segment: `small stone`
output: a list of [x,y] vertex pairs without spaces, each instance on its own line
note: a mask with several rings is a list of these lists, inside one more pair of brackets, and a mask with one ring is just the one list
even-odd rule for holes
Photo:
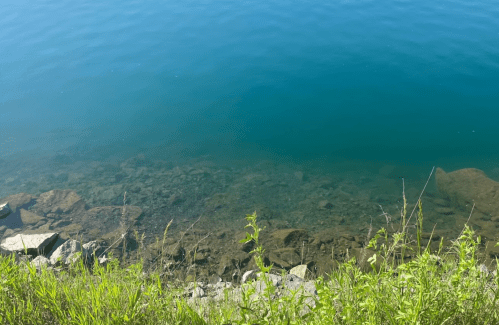
[[306,264],[302,264],[292,268],[289,272],[289,274],[295,275],[301,278],[301,279],[305,279],[305,277],[307,269],[307,265]]
[[30,262],[38,269],[42,269],[40,268],[44,265],[46,266],[50,263],[49,259],[44,256],[40,255],[39,255]]
[[199,287],[194,288],[193,292],[192,293],[192,297],[195,298],[201,298],[205,296],[205,293],[203,289],[202,288],[198,286]]
[[295,177],[300,181],[303,181],[304,176],[303,172],[299,171],[298,171],[294,173]]
[[246,281],[251,280],[256,279],[256,275],[255,270],[248,270],[250,271],[246,271],[243,275],[241,281],[242,284],[248,282]]
[[323,200],[319,202],[318,206],[320,209],[324,209],[329,210],[333,208],[335,206],[332,203],[326,200]]

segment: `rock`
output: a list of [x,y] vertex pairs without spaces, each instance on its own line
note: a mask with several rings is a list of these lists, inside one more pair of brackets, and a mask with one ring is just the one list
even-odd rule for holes
[[288,247],[284,248],[276,249],[269,253],[269,258],[270,262],[282,268],[288,269],[301,263],[301,259],[299,255],[294,248]]
[[198,286],[194,288],[192,292],[192,297],[195,298],[200,298],[205,297],[205,293],[203,289],[199,286]]
[[[282,286],[283,280],[282,276],[281,275],[271,274],[265,274],[265,275],[269,281],[270,280],[274,286],[278,287]],[[258,284],[257,287],[261,290],[262,290],[266,287],[264,282],[263,278],[262,278],[264,274],[260,272],[257,274],[258,280],[256,283]],[[257,283],[260,282],[262,283]]]
[[334,241],[338,236],[337,230],[331,229],[327,229],[315,234],[314,235],[314,239],[312,243],[313,244],[317,246],[317,248],[321,247],[321,245],[333,243]]
[[449,215],[453,215],[454,213],[454,212],[451,208],[447,207],[437,207],[436,209],[435,207],[435,212],[440,213],[438,214]]
[[447,200],[439,198],[435,198],[434,201],[435,204],[442,207],[448,207],[450,206],[450,202]]
[[318,205],[319,209],[323,209],[328,210],[332,209],[335,206],[332,203],[326,200],[321,200],[323,201],[320,201]]
[[166,246],[165,252],[165,256],[173,258],[176,262],[184,260],[186,255],[186,251],[183,247],[178,244],[174,244],[167,247]]
[[15,236],[4,239],[0,245],[1,249],[8,252],[15,252],[24,253],[25,247],[29,255],[37,256],[41,253],[48,252],[56,242],[59,233],[47,233],[45,234],[35,234],[27,235],[19,234]]
[[8,237],[14,234],[15,233],[13,229],[7,228],[4,233],[3,236],[4,237]]
[[75,192],[71,190],[53,190],[41,194],[38,199],[36,204],[36,208],[39,209],[45,213],[52,213],[61,214],[76,213],[84,211],[86,207],[85,203],[79,195]]
[[95,256],[99,256],[104,252],[104,248],[96,241],[91,241],[84,244],[83,245],[83,249],[88,253],[86,254],[90,256],[94,254],[95,251]]
[[[276,295],[277,296],[294,294],[292,293],[298,291],[298,295],[294,298],[297,298],[302,295],[305,295],[306,298],[304,302],[304,310],[307,310],[307,308],[315,306],[315,298],[318,294],[313,281],[309,281],[305,282],[303,279],[291,274],[286,275],[284,278],[281,275],[267,274],[268,279],[273,283],[271,284],[277,288]],[[267,285],[263,279],[261,279],[262,275],[263,274],[259,273],[259,280],[251,284],[255,286],[256,294],[262,294],[266,288]],[[304,289],[301,292],[300,289]]]
[[499,213],[499,183],[488,178],[483,171],[473,168],[463,169],[448,173],[445,173],[441,168],[437,168],[436,175],[436,181],[438,189],[443,196],[449,199],[454,203],[460,206],[470,209],[475,203],[475,209],[483,213],[495,216]]
[[7,201],[6,203],[0,204],[0,219],[4,219],[5,218],[12,213],[12,211]]
[[233,272],[244,267],[250,262],[251,256],[245,252],[239,251],[233,254],[223,255],[220,261],[218,270],[217,274],[223,278],[224,275],[229,275],[235,273]]
[[101,256],[103,257],[98,257],[98,261],[101,266],[105,267],[108,263],[111,260],[105,256]]
[[284,247],[293,245],[301,245],[303,241],[308,241],[308,234],[306,230],[302,229],[282,229],[272,232],[272,236],[277,242],[276,244],[280,247]]
[[289,272],[289,274],[295,275],[302,279],[305,279],[307,269],[307,265],[306,264],[302,264],[292,268]]
[[84,229],[92,229],[93,238],[101,236],[104,240],[111,240],[116,236],[120,236],[125,229],[122,229],[122,223],[126,227],[133,226],[138,218],[142,213],[142,211],[139,207],[127,205],[125,209],[121,206],[113,206],[95,207],[81,213],[79,218]]
[[76,255],[80,251],[84,259],[90,258],[90,255],[88,251],[82,247],[82,246],[78,241],[74,240],[68,240],[60,246],[51,254],[50,259],[50,263],[53,265],[57,265],[59,261],[63,264],[70,264],[78,259]]
[[490,258],[493,259],[499,258],[499,247],[497,247],[494,245],[488,245],[487,249],[486,251]]
[[24,209],[20,209],[20,215],[23,225],[30,225],[35,224],[43,220],[45,220],[46,219],[36,214]]
[[256,270],[247,270],[243,275],[241,279],[241,282],[242,284],[248,282],[250,280],[255,280],[256,278]]
[[24,193],[20,193],[18,194],[12,195],[5,198],[0,201],[1,204],[9,202],[8,203],[12,211],[15,212],[20,207],[26,208],[26,209],[30,206],[34,205],[36,202],[35,197],[31,195]]
[[497,272],[497,270],[492,271],[488,269],[486,265],[484,264],[480,264],[478,268],[479,272],[480,272],[489,279],[487,280],[490,281],[491,281],[495,279]]
[[303,181],[304,177],[304,173],[300,171],[296,171],[294,174],[294,175],[299,181]]
[[39,271],[44,265],[47,266],[50,262],[50,260],[44,256],[40,255],[39,255],[31,261],[32,265],[34,265]]

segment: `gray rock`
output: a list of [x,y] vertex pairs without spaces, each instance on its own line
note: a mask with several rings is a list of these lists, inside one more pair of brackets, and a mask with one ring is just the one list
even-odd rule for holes
[[105,256],[101,256],[103,257],[99,257],[98,260],[99,264],[104,267],[107,265],[110,260]]
[[3,251],[24,253],[26,247],[28,254],[36,256],[48,249],[54,244],[58,237],[58,233],[47,233],[45,234],[31,234],[27,235],[19,234],[15,236],[4,239],[0,245],[0,247]]
[[5,218],[12,213],[12,211],[7,201],[6,203],[0,204],[0,219],[4,219]]
[[69,190],[51,190],[51,191],[43,193],[39,196],[36,204],[37,210],[41,210],[44,214],[49,213],[64,214],[80,212],[85,210],[86,204],[76,192]]
[[81,252],[81,257],[86,258],[90,258],[90,255],[86,249],[82,247],[82,246],[78,241],[74,240],[68,240],[60,246],[51,254],[50,259],[50,263],[53,265],[57,265],[60,258],[61,264],[70,264],[78,259],[77,254]]
[[14,230],[9,228],[7,228],[4,233],[3,236],[3,237],[7,237],[13,234],[14,234]]
[[293,290],[297,290],[298,289],[302,286],[304,282],[303,278],[297,276],[292,274],[290,274],[285,277],[283,286],[286,288]]
[[250,280],[255,280],[256,278],[256,270],[247,270],[243,275],[241,281],[242,284],[245,283]]
[[50,260],[44,256],[40,255],[39,255],[30,262],[39,270],[45,265],[47,267],[50,262]]
[[[283,282],[283,280],[282,276],[273,274],[266,274],[266,275],[271,282],[272,280],[272,284],[277,287],[281,286]],[[263,274],[261,273],[259,273],[258,276],[258,278],[263,280],[263,277],[262,279]]]
[[83,248],[87,253],[87,258],[91,256],[95,251],[95,255],[98,256],[104,252],[103,248],[98,242],[94,240],[95,241],[91,241],[85,244],[83,244]]
[[194,288],[192,292],[192,298],[200,298],[205,297],[205,291],[199,286],[198,286]]

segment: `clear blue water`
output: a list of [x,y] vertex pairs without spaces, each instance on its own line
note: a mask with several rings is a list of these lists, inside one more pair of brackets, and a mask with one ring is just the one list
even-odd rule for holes
[[48,153],[65,152],[90,155],[101,146],[109,156],[148,149],[159,155],[195,156],[210,155],[225,160],[254,157],[283,157],[288,161],[319,162],[359,160],[367,163],[385,161],[422,166],[429,172],[432,166],[494,168],[499,157],[499,7],[496,1],[387,1],[131,1],[3,0],[0,10],[0,156],[37,151]]

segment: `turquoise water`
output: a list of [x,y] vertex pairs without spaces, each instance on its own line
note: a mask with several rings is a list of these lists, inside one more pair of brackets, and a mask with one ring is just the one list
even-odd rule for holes
[[0,155],[5,158],[14,153],[62,153],[78,158],[116,156],[123,157],[146,150],[157,156],[185,157],[208,155],[224,161],[261,157],[326,166],[331,161],[394,162],[398,164],[419,166],[428,171],[435,165],[447,168],[475,167],[487,170],[496,167],[499,150],[499,106],[499,7],[495,1],[104,1],[36,1],[4,0],[0,9]]

